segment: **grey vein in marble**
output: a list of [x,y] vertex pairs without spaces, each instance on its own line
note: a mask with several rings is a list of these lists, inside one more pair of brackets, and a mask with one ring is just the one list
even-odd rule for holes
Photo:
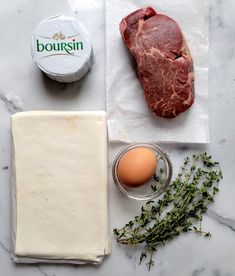
[[222,225],[227,227],[233,231],[235,232],[235,221],[231,219],[227,218],[224,217],[220,215],[214,211],[212,210],[208,210],[207,215],[211,218],[215,220],[221,224]]
[[201,269],[197,269],[192,272],[191,276],[198,276],[202,274],[205,270],[205,268],[199,268]]
[[[3,242],[1,240],[0,242],[0,246],[3,250],[9,254],[11,254],[11,250],[5,246]],[[40,265],[36,265],[36,267],[40,272],[41,274],[45,276],[49,276],[49,274],[45,272],[45,270],[41,268],[41,266]],[[54,276],[54,274],[52,275]]]
[[6,96],[4,93],[0,92],[0,101],[2,101],[5,105],[10,113],[13,114],[17,112],[19,112],[23,110],[23,104],[19,97],[15,95],[10,94],[6,94]]
[[213,271],[214,276],[220,276],[221,275],[219,271],[219,269],[218,271],[217,269]]
[[[138,262],[139,255],[129,248],[125,250],[113,242],[112,254],[101,267],[81,266],[43,265],[14,265],[10,258],[10,192],[10,155],[9,114],[23,110],[47,109],[58,110],[100,110],[105,108],[105,73],[104,62],[105,58],[104,19],[104,0],[89,0],[85,1],[69,0],[74,12],[86,27],[92,35],[95,57],[95,62],[91,70],[81,83],[67,85],[55,83],[42,75],[32,62],[30,54],[26,47],[30,47],[30,26],[33,15],[37,18],[35,22],[39,20],[39,16],[46,11],[49,17],[50,10],[48,6],[57,8],[63,6],[63,0],[42,1],[14,0],[10,1],[0,1],[0,6],[2,35],[6,34],[1,52],[1,66],[5,72],[1,75],[0,90],[0,105],[1,109],[0,124],[0,186],[0,275],[21,276],[78,276],[110,276],[128,275],[143,276],[235,276],[234,260],[235,252],[235,241],[234,237],[235,221],[234,213],[235,205],[235,187],[233,183],[235,158],[235,144],[233,140],[235,136],[235,108],[235,64],[234,60],[235,46],[234,18],[235,0],[212,0],[210,4],[210,76],[211,144],[205,147],[192,145],[162,145],[165,151],[170,154],[176,173],[184,157],[194,152],[210,151],[214,157],[220,161],[223,169],[224,179],[220,195],[216,200],[216,211],[208,211],[207,218],[203,223],[204,228],[212,231],[213,238],[208,242],[191,235],[174,240],[169,246],[163,247],[155,257],[155,267],[149,272],[144,264],[139,267]],[[127,200],[118,194],[112,181],[111,170],[111,164],[116,155],[125,144],[113,143],[109,148],[109,166],[110,178],[109,182],[110,230],[118,225],[122,225],[135,215],[141,204]],[[19,37],[20,51],[12,55],[11,47],[16,38],[11,32],[5,32],[10,29],[15,31]],[[23,104],[17,105],[17,100],[11,95],[18,95]],[[209,222],[215,222],[214,230]],[[140,6],[142,1],[136,0]],[[30,7],[34,7],[32,15]],[[21,29],[23,36],[19,35]],[[8,170],[2,169],[9,166]],[[92,11],[92,17],[88,16]]]
[[41,274],[45,276],[49,276],[49,274],[44,271],[41,267],[42,266],[38,265],[36,266],[41,273]]
[[9,248],[6,247],[2,241],[0,241],[0,247],[6,252],[10,254],[10,252],[11,252]]

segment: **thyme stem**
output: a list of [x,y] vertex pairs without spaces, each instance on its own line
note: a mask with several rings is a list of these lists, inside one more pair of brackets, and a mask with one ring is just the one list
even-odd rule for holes
[[[148,268],[150,270],[153,264],[153,253],[157,251],[160,246],[164,246],[167,241],[169,241],[183,232],[191,231],[209,238],[212,235],[208,232],[205,232],[201,230],[202,215],[207,211],[208,205],[214,201],[214,197],[219,190],[218,185],[223,176],[218,162],[213,161],[211,156],[206,153],[194,154],[190,157],[185,158],[184,163],[176,179],[170,184],[163,197],[156,202],[152,201],[147,202],[141,209],[141,213],[123,227],[119,229],[114,229],[114,233],[117,238],[117,242],[126,245],[132,245],[143,244],[143,250],[140,257],[140,262],[149,255]],[[199,221],[199,230],[196,226]]]

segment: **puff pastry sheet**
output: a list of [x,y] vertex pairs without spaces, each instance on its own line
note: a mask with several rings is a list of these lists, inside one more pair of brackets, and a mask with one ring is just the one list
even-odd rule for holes
[[110,244],[108,234],[107,174],[107,144],[106,115],[104,111],[81,112],[47,111],[33,111],[18,113],[12,116],[12,138],[13,142],[12,155],[13,164],[12,169],[13,226],[13,261],[18,262],[37,262],[100,263],[105,255],[110,254]]

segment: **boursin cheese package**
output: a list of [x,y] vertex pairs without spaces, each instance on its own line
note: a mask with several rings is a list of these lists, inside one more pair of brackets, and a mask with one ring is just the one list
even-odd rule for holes
[[35,29],[32,36],[32,57],[39,68],[50,78],[60,82],[72,82],[80,79],[87,73],[91,66],[92,62],[92,45],[90,36],[84,26],[74,18],[61,15],[55,15],[42,20]]

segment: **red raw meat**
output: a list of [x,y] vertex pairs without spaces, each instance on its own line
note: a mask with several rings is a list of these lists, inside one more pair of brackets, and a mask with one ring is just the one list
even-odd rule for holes
[[165,15],[159,14],[151,7],[147,7],[136,11],[123,18],[120,24],[120,32],[125,43],[135,58],[137,63],[138,74],[143,86],[147,103],[152,112],[158,116],[166,118],[173,118],[185,111],[192,106],[195,97],[194,88],[194,83],[193,62],[188,47],[181,30],[177,23],[172,19]]

